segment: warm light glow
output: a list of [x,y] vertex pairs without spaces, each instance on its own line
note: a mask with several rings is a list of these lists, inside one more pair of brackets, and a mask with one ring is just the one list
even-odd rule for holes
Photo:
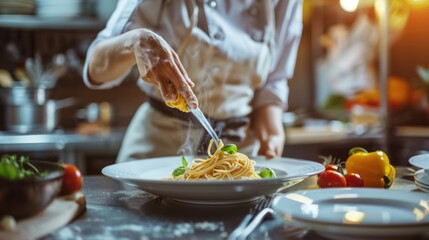
[[356,11],[359,4],[359,0],[339,0],[339,3],[342,9],[347,12],[352,12]]
[[354,193],[346,193],[344,194],[337,194],[332,198],[337,199],[342,199],[357,198],[359,197],[358,194]]
[[380,18],[386,14],[386,10],[384,6],[385,2],[384,1],[386,0],[375,0],[374,4],[375,12],[376,10],[376,16],[377,14],[378,18]]
[[420,200],[419,205],[422,209],[418,208],[417,207],[413,209],[413,212],[416,218],[417,223],[418,222],[421,221],[426,218],[426,217],[429,213],[429,206],[428,201],[424,200]]
[[409,4],[413,6],[424,6],[429,4],[429,0],[408,0]]
[[361,223],[365,216],[365,213],[358,211],[348,211],[350,212],[346,212],[344,216],[344,223],[351,224],[357,224]]
[[294,193],[290,193],[292,194],[287,194],[286,197],[287,198],[294,201],[307,205],[311,205],[313,202],[313,200],[312,199],[300,194]]
[[311,204],[313,203],[313,199],[303,195],[295,193],[291,193],[286,195],[286,198],[299,203],[301,203],[304,205],[301,205],[301,211],[305,214],[310,216],[313,218],[317,218],[319,211],[319,206],[317,205]]
[[415,216],[416,222],[418,222],[422,221],[425,217],[426,216],[425,211],[424,213],[421,209],[415,208],[414,207],[413,212]]

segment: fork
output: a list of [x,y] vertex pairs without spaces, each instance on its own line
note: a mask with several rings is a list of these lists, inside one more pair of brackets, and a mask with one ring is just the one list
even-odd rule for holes
[[[228,240],[245,240],[259,225],[262,221],[268,218],[273,218],[275,215],[274,211],[271,207],[271,201],[276,197],[276,193],[274,196],[267,196],[251,209],[249,213],[245,217],[237,228],[229,235]],[[309,230],[303,226],[300,226],[292,222],[292,218],[291,220],[290,217],[282,217],[282,221],[284,232],[284,237],[294,239],[300,239],[307,234]]]
[[241,222],[239,226],[229,235],[228,240],[240,240],[244,239],[263,221],[268,214],[272,217],[273,211],[270,207],[272,201],[274,197],[272,196],[265,196],[258,204],[254,206]]

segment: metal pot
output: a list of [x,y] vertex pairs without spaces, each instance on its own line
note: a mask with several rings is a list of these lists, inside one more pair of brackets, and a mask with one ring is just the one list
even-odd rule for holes
[[61,100],[54,100],[48,99],[48,90],[41,88],[32,88],[19,86],[13,86],[15,87],[2,89],[2,94],[4,117],[4,126],[5,130],[22,133],[42,131],[52,131],[57,127],[58,117],[58,110],[65,107],[73,105],[76,101],[72,98],[69,98]]
[[17,84],[16,84],[11,87],[5,88],[1,88],[1,96],[3,104],[8,104],[17,105],[29,103],[43,104],[47,102],[50,91],[49,89],[43,88],[29,87]]

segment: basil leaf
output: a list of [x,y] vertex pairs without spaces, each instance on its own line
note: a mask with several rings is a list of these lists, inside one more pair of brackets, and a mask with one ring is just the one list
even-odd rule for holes
[[186,170],[188,164],[187,161],[187,160],[184,155],[183,157],[182,155],[182,166],[185,167]]
[[231,154],[233,154],[237,152],[237,146],[234,144],[228,144],[224,145],[221,149],[221,151]]
[[182,156],[182,166],[178,167],[175,169],[173,171],[172,175],[176,177],[184,174],[186,170],[188,165],[187,160],[185,156]]
[[181,167],[177,167],[176,170],[175,168],[172,174],[173,176],[177,177],[184,174],[186,170],[187,169],[183,166],[179,166]]
[[265,179],[266,178],[276,178],[276,174],[275,173],[272,169],[268,168],[265,169],[258,174],[260,177]]

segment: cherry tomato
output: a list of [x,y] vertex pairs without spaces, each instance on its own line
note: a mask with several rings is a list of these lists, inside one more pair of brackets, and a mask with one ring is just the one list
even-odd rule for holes
[[342,187],[346,187],[346,179],[344,175],[336,171],[332,170],[325,170],[324,172],[320,173],[317,183],[320,188],[325,188]]
[[325,166],[325,170],[329,170],[338,171],[338,166],[333,164],[329,164]]
[[362,178],[359,174],[355,173],[350,173],[345,175],[347,186],[348,187],[364,187],[364,182]]
[[82,188],[83,182],[83,177],[80,171],[76,166],[69,164],[63,164],[62,166],[64,167],[65,171],[64,173],[61,191],[62,196],[63,195],[67,195],[75,192],[80,190]]
[[[325,171],[328,170],[338,171],[338,166],[333,164],[327,164],[329,165],[325,165]],[[318,175],[319,177],[321,173],[319,173]]]

